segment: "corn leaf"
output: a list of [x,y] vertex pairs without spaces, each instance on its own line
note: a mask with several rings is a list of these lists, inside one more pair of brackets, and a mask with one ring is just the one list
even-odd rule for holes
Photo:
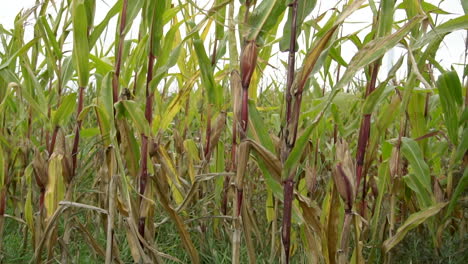
[[77,97],[76,93],[70,93],[64,97],[62,102],[57,111],[53,112],[52,117],[52,124],[55,126],[61,125],[59,126],[65,125],[71,116],[74,111],[76,104],[76,97]]
[[248,23],[248,34],[247,40],[251,40],[264,39],[264,35],[266,35],[274,26],[280,22],[277,18],[285,11],[286,7],[286,1],[274,0],[264,0],[255,8],[250,17]]
[[88,60],[89,56],[88,29],[86,8],[83,0],[73,0],[73,11],[72,15],[73,27],[73,57],[78,76],[78,85],[81,87],[85,87],[88,85],[89,75],[89,64]]
[[460,81],[456,72],[452,71],[443,74],[438,78],[437,82],[437,86],[439,93],[441,105],[444,112],[444,117],[449,136],[453,144],[458,145],[458,114],[463,101],[462,96],[462,90]]
[[418,199],[422,208],[427,207],[433,204],[433,198],[431,197],[432,191],[431,184],[431,180],[429,172],[429,168],[426,162],[424,161],[422,152],[417,142],[409,138],[402,138],[402,144],[401,151],[404,156],[409,162],[413,171],[409,173],[409,175],[404,176],[404,180],[412,190],[416,192]]
[[388,239],[383,243],[383,248],[385,252],[388,252],[403,239],[408,232],[421,224],[431,217],[437,214],[443,208],[448,204],[446,203],[439,203],[413,214],[407,219],[403,225],[399,227],[395,235]]
[[132,120],[137,129],[140,134],[148,135],[150,134],[150,130],[149,125],[146,119],[145,118],[144,113],[140,106],[137,102],[128,100],[124,100],[117,103],[115,107],[116,107],[118,116],[128,118]]
[[411,48],[414,50],[420,49],[427,44],[431,42],[436,41],[443,38],[446,34],[454,31],[464,29],[468,29],[468,15],[464,15],[450,20],[436,27],[421,38],[417,40]]
[[192,42],[193,42],[194,49],[200,66],[202,85],[206,88],[208,100],[209,103],[219,108],[222,106],[223,98],[222,87],[215,82],[213,75],[213,67],[210,60],[207,55],[204,45],[198,34],[194,34]]

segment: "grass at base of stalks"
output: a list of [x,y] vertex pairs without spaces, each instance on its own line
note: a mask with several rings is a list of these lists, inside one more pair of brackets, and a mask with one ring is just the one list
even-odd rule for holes
[[[200,254],[202,263],[231,263],[231,244],[229,235],[226,230],[222,225],[220,220],[204,220],[205,232],[201,231],[202,222],[194,221],[189,224],[190,228],[189,231]],[[25,250],[23,251],[24,230],[25,226],[10,218],[6,218],[5,223],[3,253],[3,263],[27,263],[31,261],[34,253],[31,243],[31,234],[28,230],[28,238]],[[180,260],[184,263],[190,263],[190,257],[184,249],[178,233],[174,223],[168,220],[156,230],[155,239],[159,251],[172,256]],[[102,257],[95,255],[88,243],[84,238],[80,231],[74,228],[72,232],[72,239],[68,249],[72,258],[72,263],[101,263],[105,260]],[[105,248],[106,239],[101,229],[96,229],[101,223],[89,224],[84,223],[93,223],[85,212],[73,212],[72,216],[85,225],[100,245]],[[126,238],[124,228],[116,228],[115,237],[119,244],[120,256],[124,263],[133,263],[129,247]],[[261,249],[257,246],[257,263],[269,263],[269,250]],[[292,263],[306,263],[306,258],[302,248],[298,248],[294,256],[292,256]],[[240,257],[241,263],[248,263],[248,255],[246,245],[242,244]],[[59,225],[59,236],[63,235],[64,220],[60,218]],[[155,223],[160,222],[166,215],[156,216]],[[218,229],[213,229],[214,221],[218,221]],[[60,252],[56,251],[54,255],[60,261]],[[5,212],[11,216],[14,212],[10,209]],[[46,260],[46,250],[43,250],[43,260]],[[177,263],[166,259],[166,264]],[[162,208],[158,208],[155,210],[161,212]],[[280,263],[278,258],[275,263]],[[265,249],[269,248],[269,244]],[[60,250],[59,247],[55,250]]]
[[[461,238],[458,234],[450,234],[448,230],[444,235],[442,247],[438,254],[433,248],[430,233],[413,230],[392,250],[392,263],[432,263],[463,264],[468,258],[468,252],[467,248],[468,234]],[[191,227],[190,232],[199,251],[203,263],[231,263],[231,246],[228,233],[221,226],[215,232],[213,228],[206,228],[205,232],[201,232],[199,223],[194,223]],[[23,252],[24,225],[10,218],[5,218],[3,263],[26,263],[31,260],[33,253],[30,242],[30,233],[28,233],[28,242]],[[168,221],[157,230],[155,238],[159,250],[177,258],[185,263],[190,263],[189,255],[183,250],[179,236],[173,223]],[[69,250],[74,263],[99,263],[104,260],[100,257],[95,255],[92,250],[79,232],[75,230]],[[121,252],[120,256],[125,263],[133,263],[124,233],[117,229],[116,236]],[[291,259],[291,263],[308,263],[303,248],[298,248]],[[257,263],[269,263],[269,251],[257,250]],[[244,244],[241,249],[241,263],[248,263],[247,249]],[[105,244],[105,236],[100,233],[95,238],[103,247]],[[74,216],[81,220],[85,217],[85,213],[78,213]],[[212,227],[214,220],[207,220],[204,224]],[[59,232],[63,232],[63,221],[60,221]],[[176,263],[167,259],[166,263]],[[12,214],[11,210],[7,210],[7,214]]]
[[468,258],[468,235],[465,235],[461,238],[458,233],[451,234],[450,231],[446,231],[443,238],[441,248],[438,253],[434,250],[431,237],[427,230],[423,232],[418,232],[417,229],[409,232],[406,236],[392,251],[392,263],[410,263],[417,264],[430,263],[437,264],[435,263],[444,264],[460,264],[465,263]]

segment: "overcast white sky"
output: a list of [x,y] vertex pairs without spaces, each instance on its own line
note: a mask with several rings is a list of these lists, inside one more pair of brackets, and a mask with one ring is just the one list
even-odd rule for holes
[[[467,31],[458,31],[447,36],[444,41],[441,48],[438,52],[436,58],[443,67],[448,68],[454,66],[461,76],[464,60],[465,40]],[[0,0],[1,4],[0,11],[0,22],[4,27],[8,29],[12,28],[15,16],[23,9],[31,8],[35,4],[36,0]],[[356,12],[346,20],[343,30],[344,35],[354,32],[371,24],[372,19],[372,15],[368,7]],[[463,14],[461,2],[466,0],[446,0],[441,3],[440,7],[444,10],[454,15],[447,15],[439,16],[438,23],[443,22],[455,17]],[[97,4],[95,24],[99,23],[106,14],[111,6],[115,3],[115,0],[97,0]],[[388,53],[383,61],[384,65],[382,71],[387,68],[405,51],[397,48]],[[317,4],[312,14],[318,14],[334,6],[339,1],[325,0],[317,0]],[[343,46],[342,50],[344,59],[348,62],[356,52],[356,48],[352,44],[348,43]],[[275,59],[273,59],[272,64],[281,65],[280,59],[285,60],[286,57],[281,54]],[[403,19],[405,16],[402,10],[395,14],[395,19]],[[438,6],[440,0],[425,0]],[[112,32],[116,27],[111,25],[109,28],[110,32],[109,36],[113,36]],[[364,30],[360,35],[361,39],[368,33]],[[201,3],[206,3],[209,1],[195,1]],[[116,23],[115,17],[110,23]],[[402,0],[397,0],[398,4]],[[207,8],[211,6],[206,4]],[[384,77],[387,74],[382,73]]]

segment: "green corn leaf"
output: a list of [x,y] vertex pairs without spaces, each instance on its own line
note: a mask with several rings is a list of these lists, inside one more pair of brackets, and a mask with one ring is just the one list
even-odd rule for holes
[[411,48],[414,50],[420,49],[431,42],[441,40],[447,34],[454,31],[464,29],[468,29],[468,15],[464,15],[450,20],[436,27],[421,38],[417,40]]
[[[265,126],[264,121],[261,117],[258,111],[254,101],[249,100],[249,123],[248,136],[255,139],[255,142],[260,142],[261,147],[265,148],[264,152],[268,151],[270,155],[275,156],[275,147]],[[274,178],[271,174],[272,166],[268,166],[268,163],[262,158],[262,154],[256,154],[255,155],[257,159],[258,166],[262,170],[262,174],[264,175],[266,184],[268,188],[273,194],[277,199],[283,200],[283,190],[280,182]],[[257,151],[261,151],[256,147],[254,145],[253,149]]]
[[378,37],[382,37],[391,33],[391,31],[393,23],[394,7],[395,1],[393,0],[384,0],[380,2],[381,8],[379,16]]
[[327,29],[322,37],[317,41],[306,55],[303,64],[302,69],[298,72],[292,88],[293,90],[298,88],[301,89],[304,87],[312,72],[320,67],[324,60],[332,39],[335,32],[340,24],[350,15],[361,6],[364,1],[362,0],[356,0],[341,13],[339,17],[334,20],[327,23]]
[[62,126],[66,124],[74,111],[76,104],[76,99],[77,95],[76,93],[73,93],[66,95],[63,99],[58,109],[52,115],[52,124],[55,126]]
[[136,103],[138,102],[127,100],[117,102],[115,106],[116,107],[118,116],[127,118],[133,121],[134,124],[140,134],[149,135],[150,131],[149,125],[146,119],[143,111],[140,107],[141,104]]
[[34,97],[27,88],[28,87],[20,86],[19,87],[19,91],[20,89],[21,93],[26,100],[28,102],[30,106],[40,117],[45,118],[47,117],[46,112],[47,112],[46,109],[47,106],[39,99],[34,98]]
[[[133,24],[134,19],[135,19],[143,6],[145,0],[127,0],[128,2],[127,1],[128,7],[127,5],[126,22],[124,28],[124,34],[128,33],[131,28]],[[120,24],[120,20],[118,24],[119,26]],[[157,1],[160,2],[165,2],[163,1]]]
[[74,69],[73,61],[72,56],[68,56],[70,57],[65,57],[65,59],[63,59],[62,68],[61,74],[63,82],[66,83],[73,77]]
[[258,111],[254,101],[250,100],[249,101],[249,128],[250,126],[249,133],[253,133],[252,134],[251,136],[263,146],[271,152],[273,153],[275,152],[275,148],[268,132],[264,124],[264,122]]
[[455,164],[459,162],[463,157],[468,150],[468,127],[466,127],[462,133],[462,137],[460,143],[457,148],[454,162]]
[[[226,6],[223,6],[221,9],[217,10],[214,17],[215,19],[216,24],[215,29],[215,36],[217,40],[220,40],[224,38],[224,32],[226,29],[224,23],[225,25]],[[216,0],[215,3],[216,5],[220,5],[227,1],[223,0]]]
[[56,38],[56,35],[52,30],[49,25],[49,24],[46,19],[45,16],[40,16],[38,20],[39,24],[43,29],[46,39],[49,45],[51,45],[54,54],[56,59],[61,59],[62,57],[62,52],[59,44]]
[[96,70],[96,73],[100,74],[104,76],[108,73],[112,71],[113,71],[114,67],[108,62],[92,54],[90,54],[90,58],[93,63]]
[[[118,0],[115,4],[109,11],[104,18],[98,25],[94,27],[94,29],[91,34],[89,40],[89,46],[90,48],[94,47],[97,41],[100,37],[101,35],[108,26],[109,25],[109,21],[115,16],[122,10],[123,1],[122,0]],[[132,2],[131,0],[129,1]]]
[[402,138],[402,146],[401,150],[404,156],[409,162],[412,167],[418,178],[421,182],[424,188],[429,192],[431,192],[430,176],[429,172],[429,168],[426,162],[424,161],[422,152],[417,142],[409,138]]
[[416,16],[396,32],[390,35],[380,38],[378,38],[366,44],[358,51],[349,64],[349,66],[343,76],[337,84],[333,88],[333,93],[335,93],[349,83],[358,71],[364,67],[370,64],[379,58],[380,58],[389,50],[398,44],[415,26],[419,26],[421,22],[424,18],[424,16]]
[[291,173],[293,169],[297,167],[304,150],[305,150],[308,141],[312,132],[317,125],[319,123],[315,122],[309,126],[297,140],[286,161],[285,161],[282,173],[283,180],[290,176],[290,172]]
[[98,122],[101,135],[105,140],[109,145],[110,143],[109,137],[111,130],[111,124],[109,116],[105,111],[102,106],[99,106],[94,108],[96,113],[97,121]]
[[[423,1],[422,3],[421,1],[421,6],[424,12],[428,13],[441,14],[450,14],[449,12],[445,11],[438,7],[430,3]],[[406,9],[407,4],[406,2],[402,2],[395,8],[398,9]],[[462,1],[463,3],[463,0]]]
[[468,186],[468,168],[465,168],[462,178],[459,181],[451,198],[445,215],[445,219],[449,219],[448,218],[452,213],[455,208],[456,203],[457,203],[459,198],[467,188]]
[[163,15],[166,9],[167,5],[167,0],[160,0],[158,1],[150,1],[150,6],[149,10],[154,10],[151,14],[152,18],[151,27],[152,34],[151,32],[152,40],[151,38],[152,47],[150,47],[152,54],[157,57],[160,55],[161,49],[161,43],[163,36]]
[[199,63],[201,75],[202,85],[205,87],[209,103],[214,105],[219,108],[221,107],[223,100],[222,86],[216,84],[214,80],[213,72],[213,68],[210,60],[207,55],[204,45],[198,34],[194,34],[192,40],[195,52]]
[[183,5],[178,5],[172,8],[166,9],[163,15],[163,18],[162,18],[164,26],[166,24],[174,18],[179,13],[181,9],[185,7],[188,4],[181,4]]
[[412,139],[408,138],[402,138],[402,144],[401,151],[404,157],[408,160],[412,170],[408,175],[404,176],[404,180],[412,190],[416,192],[419,201],[422,207],[427,207],[433,204],[432,190],[431,185],[431,179],[428,165],[424,160],[423,154],[417,142]]
[[395,88],[394,86],[388,86],[384,87],[379,87],[366,98],[364,103],[363,106],[363,114],[370,114],[375,110],[376,106],[380,104]]
[[286,1],[274,0],[264,0],[254,9],[250,17],[247,25],[248,29],[247,40],[249,41],[253,40],[256,41],[260,39],[264,39],[264,35],[265,35],[277,24],[281,22],[278,19],[286,9]]
[[14,53],[8,57],[8,59],[0,65],[0,71],[10,66],[10,65],[17,57],[22,55],[26,52],[34,45],[35,45],[39,38],[35,38],[33,39],[19,49]]
[[159,83],[166,75],[168,70],[175,65],[180,54],[181,49],[183,43],[175,43],[175,37],[179,32],[179,28],[184,21],[178,23],[171,26],[170,30],[166,33],[164,38],[163,43],[160,54],[156,63],[156,72],[150,86],[152,87],[152,92],[156,88]]
[[440,100],[442,108],[444,112],[444,117],[449,136],[453,144],[458,145],[458,116],[459,110],[463,102],[462,94],[462,90],[460,81],[456,72],[452,71],[443,74],[438,78],[437,83],[437,87],[439,91]]
[[87,15],[86,8],[83,0],[73,0],[73,12],[72,16],[73,26],[73,56],[78,76],[78,85],[81,87],[85,87],[88,85],[89,75],[89,61],[88,63],[89,53],[88,34]]
[[83,121],[86,117],[90,111],[95,110],[95,108],[98,106],[94,105],[87,105],[87,106],[83,108],[79,115],[77,119],[79,121]]
[[93,26],[94,22],[95,13],[96,9],[96,0],[84,0],[85,7],[87,16],[87,23],[88,27],[89,27]]

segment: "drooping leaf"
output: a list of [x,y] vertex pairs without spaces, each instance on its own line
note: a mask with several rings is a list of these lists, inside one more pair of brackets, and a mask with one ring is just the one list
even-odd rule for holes
[[[450,13],[445,11],[438,7],[432,4],[425,1],[421,1],[421,6],[424,12],[428,13],[441,14],[450,14]],[[406,9],[407,4],[406,2],[402,2],[395,8],[400,9]],[[462,1],[463,3],[463,0]]]
[[417,40],[411,48],[414,50],[420,49],[427,44],[434,41],[438,41],[439,39],[444,37],[446,34],[454,31],[468,28],[468,15],[464,15],[450,20],[436,27],[421,38]]
[[437,214],[443,208],[448,204],[446,203],[439,203],[435,205],[422,210],[409,216],[409,217],[402,226],[399,227],[395,235],[386,240],[383,244],[383,248],[385,252],[388,252],[403,239],[408,232],[421,224],[431,217]]
[[337,84],[333,88],[333,93],[339,90],[351,81],[354,76],[359,70],[380,58],[389,50],[395,46],[410,32],[412,28],[419,25],[424,18],[424,16],[417,16],[406,24],[393,34],[380,38],[378,38],[364,45],[356,54],[351,60],[347,69],[343,76]]

